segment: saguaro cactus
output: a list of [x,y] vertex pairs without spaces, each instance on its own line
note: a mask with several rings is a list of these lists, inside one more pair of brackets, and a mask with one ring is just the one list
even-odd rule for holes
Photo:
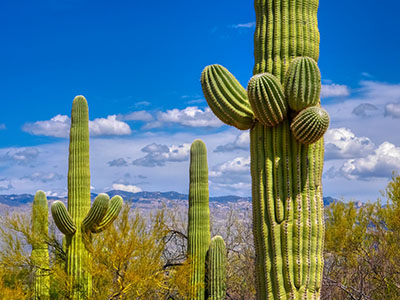
[[90,189],[89,146],[88,107],[86,99],[82,96],[76,96],[72,104],[69,156],[68,185],[68,211],[61,201],[55,201],[50,208],[55,222],[60,231],[66,235],[67,263],[66,262],[67,274],[71,277],[73,288],[72,294],[74,299],[86,299],[91,297],[92,279],[89,270],[89,265],[91,257],[90,245],[91,241],[91,234],[99,232],[111,225],[114,220],[118,215],[122,206],[123,199],[119,196],[115,196],[110,200],[107,194],[99,194],[94,201],[91,208]]
[[318,0],[255,0],[256,22],[254,41],[255,65],[253,71],[254,75],[249,83],[247,92],[224,67],[217,65],[207,66],[202,73],[201,81],[204,93],[210,108],[222,121],[239,129],[250,129],[251,166],[253,210],[253,229],[256,252],[257,299],[319,299],[323,266],[323,245],[324,229],[321,179],[324,149],[322,136],[329,126],[329,118],[325,110],[320,107],[319,95],[320,89],[320,74],[316,63],[319,55],[319,33],[317,25]]
[[205,300],[205,283],[206,261],[206,257],[210,241],[209,204],[208,177],[207,152],[205,144],[201,140],[197,140],[192,143],[190,151],[190,177],[189,200],[188,225],[188,256],[192,261],[192,269],[191,286],[197,291],[196,295],[192,294],[192,299],[201,300]]
[[207,256],[208,256],[207,263],[207,288],[208,300],[224,300],[226,296],[226,248],[224,240],[221,236],[214,236],[211,240]]
[[46,300],[50,299],[49,291],[50,289],[49,264],[49,259],[48,246],[46,242],[46,239],[48,235],[48,204],[46,196],[43,191],[37,191],[34,198],[32,209],[32,218],[31,218],[33,238],[31,258],[34,265],[35,274],[34,275],[34,299]]

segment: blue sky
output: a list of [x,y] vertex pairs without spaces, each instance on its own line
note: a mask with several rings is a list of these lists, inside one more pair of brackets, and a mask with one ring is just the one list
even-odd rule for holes
[[[253,36],[255,16],[252,1],[120,1],[40,1],[1,1],[0,6],[0,22],[2,46],[0,50],[0,79],[2,90],[0,117],[0,193],[33,193],[39,188],[51,194],[65,195],[66,184],[69,115],[74,95],[83,94],[87,99],[90,107],[92,184],[95,192],[116,188],[134,191],[151,190],[188,192],[188,150],[191,142],[199,137],[205,140],[209,151],[210,189],[212,195],[250,195],[248,134],[225,126],[214,118],[203,98],[199,81],[201,71],[207,64],[218,63],[227,67],[244,86],[251,76],[253,64]],[[398,1],[386,1],[384,5],[377,5],[375,1],[320,1],[319,24],[321,39],[319,64],[323,80],[322,102],[331,114],[331,128],[326,138],[326,163],[323,181],[325,195],[366,201],[376,199],[394,171],[400,171],[400,136],[395,128],[400,128],[400,58],[398,51],[400,44],[400,22],[396,14],[400,8]]]

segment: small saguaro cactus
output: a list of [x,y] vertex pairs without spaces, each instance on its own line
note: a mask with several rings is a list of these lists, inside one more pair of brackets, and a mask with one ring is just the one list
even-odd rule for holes
[[322,190],[321,181],[323,164],[324,146],[322,137],[329,125],[329,115],[320,106],[321,78],[317,63],[319,55],[319,33],[317,25],[318,0],[255,0],[256,24],[254,42],[255,66],[246,91],[227,69],[219,65],[207,66],[202,73],[201,82],[205,97],[211,109],[220,120],[241,130],[250,129],[250,144],[252,187],[253,227],[256,255],[256,275],[257,299],[293,300],[319,299],[322,278],[324,226]]
[[210,228],[208,178],[207,152],[204,142],[200,140],[196,140],[191,144],[190,155],[190,177],[189,200],[188,225],[188,248],[187,255],[192,262],[191,285],[197,293],[195,296],[193,291],[191,299],[201,300],[205,300],[206,295],[205,290],[206,257],[210,241]]
[[207,288],[208,300],[225,300],[226,296],[226,248],[224,240],[221,236],[216,236],[211,239],[209,249],[207,255]]
[[33,237],[31,259],[34,266],[34,299],[39,300],[46,300],[50,299],[50,288],[49,259],[48,246],[46,240],[48,236],[48,204],[46,196],[43,191],[37,191],[33,200],[31,221],[32,225],[32,231]]
[[115,196],[110,200],[107,194],[99,194],[94,201],[91,207],[90,188],[89,147],[88,106],[86,99],[82,96],[76,96],[73,102],[71,116],[68,180],[68,211],[62,201],[56,201],[52,204],[51,209],[54,221],[61,232],[65,234],[66,238],[65,246],[67,251],[67,260],[66,264],[67,274],[71,277],[73,287],[72,296],[74,300],[87,299],[91,297],[92,289],[92,279],[89,270],[89,266],[91,258],[91,234],[100,232],[110,226],[118,215],[121,209],[123,201],[120,196]]

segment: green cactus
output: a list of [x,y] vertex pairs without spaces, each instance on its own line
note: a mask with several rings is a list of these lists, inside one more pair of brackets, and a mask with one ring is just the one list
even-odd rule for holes
[[[329,116],[320,106],[319,96],[320,86],[320,77],[317,62],[319,55],[319,33],[317,25],[318,0],[255,0],[256,22],[255,37],[255,57],[254,76],[249,82],[247,100],[243,93],[244,89],[225,68],[215,65],[206,67],[200,77],[204,94],[211,109],[223,122],[241,129],[250,129],[251,166],[253,210],[253,230],[256,252],[256,271],[257,299],[319,299],[323,266],[323,246],[324,228],[322,190],[321,182],[324,150],[322,137],[329,124]],[[240,95],[231,91],[241,91]],[[286,115],[284,107],[289,107]],[[250,104],[252,111],[247,112]]]
[[224,300],[226,297],[226,248],[224,240],[221,236],[216,236],[211,239],[207,256],[207,288],[208,300]]
[[31,259],[34,266],[34,299],[46,300],[50,299],[49,257],[48,246],[45,239],[48,237],[48,204],[46,196],[43,191],[37,191],[35,195],[32,207],[32,217],[31,221],[32,225],[32,231],[33,237]]
[[62,202],[56,200],[51,207],[51,211],[55,222],[60,231],[66,235],[66,240],[67,260],[66,265],[67,273],[70,277],[72,281],[73,291],[72,290],[73,299],[86,299],[91,297],[92,289],[92,279],[89,270],[89,266],[91,259],[91,234],[99,232],[111,225],[114,220],[118,215],[122,206],[123,199],[119,196],[115,196],[110,200],[107,194],[99,194],[94,201],[90,208],[90,190],[89,146],[88,107],[86,99],[82,96],[76,96],[72,104],[69,156],[68,185],[68,211]]
[[192,262],[192,266],[191,285],[196,292],[192,292],[192,299],[201,300],[205,300],[205,284],[206,262],[206,257],[210,241],[209,203],[208,180],[208,176],[207,153],[205,144],[200,140],[196,140],[191,144],[190,155],[190,177],[189,200],[188,223],[188,249],[187,253]]

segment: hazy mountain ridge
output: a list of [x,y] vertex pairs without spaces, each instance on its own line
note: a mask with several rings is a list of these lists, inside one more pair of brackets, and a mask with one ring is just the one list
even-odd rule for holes
[[[123,197],[124,201],[128,201],[134,203],[139,202],[144,203],[156,200],[175,200],[182,201],[188,199],[188,195],[172,191],[166,192],[152,192],[144,191],[136,193],[129,192],[117,190],[112,190],[105,193],[111,197],[115,195],[119,195]],[[28,194],[0,194],[0,203],[9,206],[16,207],[28,204],[33,202],[34,195]],[[240,201],[251,202],[251,197],[244,197],[232,195],[228,195],[226,196],[210,197],[210,202],[214,202],[224,204],[228,203],[232,203]],[[333,202],[337,202],[338,200],[328,196],[323,198],[325,207]],[[62,200],[67,198],[65,197],[61,197],[47,196],[48,200]],[[91,193],[91,198],[93,199],[98,195],[94,193]]]

